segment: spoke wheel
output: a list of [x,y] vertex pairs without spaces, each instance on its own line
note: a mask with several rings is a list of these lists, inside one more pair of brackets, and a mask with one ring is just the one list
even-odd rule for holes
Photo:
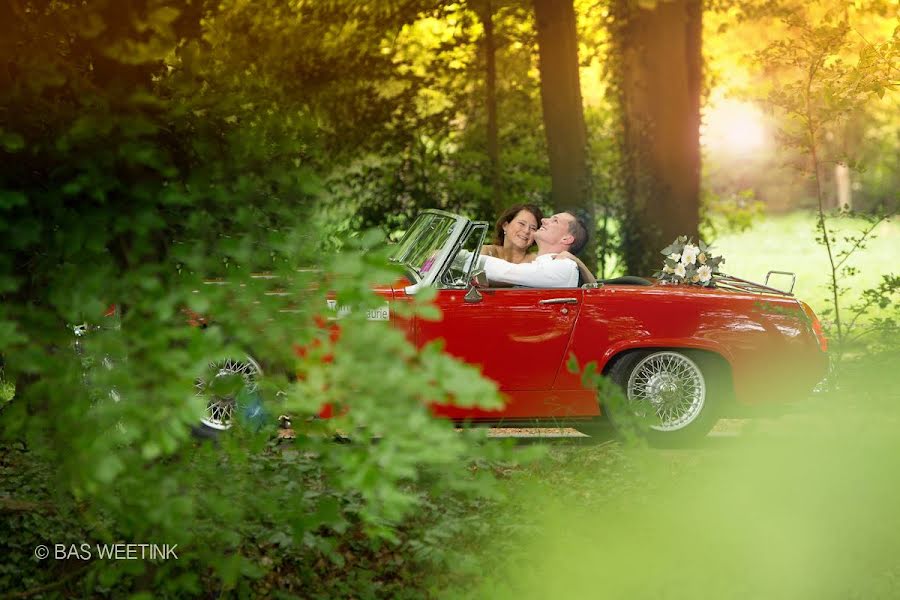
[[703,373],[698,365],[686,355],[672,351],[664,351],[651,354],[638,362],[628,378],[626,389],[627,398],[633,410],[641,416],[648,417],[654,414],[659,423],[649,425],[652,430],[667,432],[681,430],[697,420],[704,408],[706,401],[706,385]]
[[[241,360],[227,359],[222,361],[209,363],[207,378],[199,378],[196,382],[196,395],[206,399],[206,410],[201,422],[204,426],[217,431],[228,430],[233,426],[235,416],[240,407],[237,399],[243,395],[255,394],[259,387],[259,379],[262,375],[262,369],[254,359],[248,356]],[[230,389],[224,393],[217,390],[217,383],[221,383],[237,377],[241,378],[237,391]],[[231,388],[235,386],[225,386]]]
[[707,434],[715,424],[724,404],[730,393],[730,373],[728,363],[720,357],[710,352],[688,349],[634,350],[617,358],[607,373],[608,377],[621,391],[621,401],[608,395],[601,410],[616,429],[625,434],[636,433],[644,437],[652,444],[662,446],[675,446],[693,443]]

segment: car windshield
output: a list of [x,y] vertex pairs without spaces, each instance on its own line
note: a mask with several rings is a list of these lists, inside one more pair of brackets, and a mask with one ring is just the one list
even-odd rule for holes
[[452,216],[428,212],[420,215],[398,245],[390,260],[403,264],[413,271],[421,278],[428,273],[431,269],[436,267],[435,260],[453,232],[456,221]]

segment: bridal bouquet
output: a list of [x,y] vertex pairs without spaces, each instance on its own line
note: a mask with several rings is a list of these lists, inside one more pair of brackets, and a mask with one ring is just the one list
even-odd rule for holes
[[719,265],[724,262],[724,258],[720,256],[711,256],[709,247],[700,240],[695,246],[687,236],[679,236],[674,242],[660,252],[666,257],[661,271],[654,274],[656,278],[664,282],[693,284],[708,287],[714,286],[714,276],[720,273]]

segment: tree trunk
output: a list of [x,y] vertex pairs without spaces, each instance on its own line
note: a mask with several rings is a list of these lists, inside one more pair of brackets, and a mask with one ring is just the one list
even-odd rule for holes
[[852,205],[851,176],[849,167],[843,163],[837,163],[834,169],[834,175],[836,190],[836,198],[837,208],[842,211],[849,211],[853,209]]
[[495,216],[499,216],[506,208],[501,182],[500,171],[499,145],[496,85],[496,43],[494,31],[494,17],[493,4],[491,0],[485,0],[478,11],[484,30],[483,44],[485,56],[485,77],[487,120],[487,150],[489,161],[489,176],[491,191],[491,202]]
[[590,240],[581,254],[582,260],[595,272],[597,263],[593,204],[590,194],[590,174],[587,152],[587,138],[580,87],[576,26],[573,0],[534,0],[539,50],[543,120],[547,142],[552,185],[551,198],[555,210],[576,212],[586,219]]
[[701,41],[702,8],[700,0],[670,0],[657,2],[655,8],[642,8],[629,0],[616,0],[614,38],[620,53],[618,80],[620,86],[624,131],[623,159],[626,164],[626,213],[623,231],[624,256],[628,272],[637,275],[648,275],[662,266],[659,251],[680,235],[698,237],[700,176],[699,115],[702,74]]

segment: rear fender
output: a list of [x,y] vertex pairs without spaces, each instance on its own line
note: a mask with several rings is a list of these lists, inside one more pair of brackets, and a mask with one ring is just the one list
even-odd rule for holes
[[638,341],[628,341],[610,346],[598,360],[598,370],[603,373],[607,372],[617,358],[632,350],[655,349],[682,350],[701,350],[717,355],[723,359],[731,371],[733,358],[726,347],[711,340],[695,340],[680,338],[657,338],[655,339],[642,339]]

